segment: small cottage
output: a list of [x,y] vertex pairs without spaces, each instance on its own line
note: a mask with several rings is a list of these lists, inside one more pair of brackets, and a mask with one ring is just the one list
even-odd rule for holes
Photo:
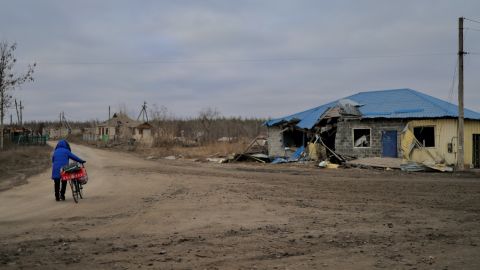
[[104,122],[97,125],[96,130],[96,134],[98,139],[104,142],[115,141],[129,141],[133,139],[137,142],[141,144],[151,146],[153,142],[153,138],[154,136],[152,126],[148,123],[144,123],[130,119],[127,115],[123,114],[115,113],[112,118]]

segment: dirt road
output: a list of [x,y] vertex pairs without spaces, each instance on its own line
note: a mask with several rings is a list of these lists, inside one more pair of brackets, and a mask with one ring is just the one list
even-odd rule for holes
[[86,160],[90,181],[85,188],[86,198],[74,205],[69,191],[65,202],[55,202],[48,171],[30,178],[29,183],[0,193],[0,269],[66,269],[109,269],[478,269],[480,262],[480,182],[478,175],[408,174],[396,171],[381,172],[355,169],[325,170],[300,165],[210,164],[185,161],[147,161],[127,154],[106,151],[73,145],[73,150]]

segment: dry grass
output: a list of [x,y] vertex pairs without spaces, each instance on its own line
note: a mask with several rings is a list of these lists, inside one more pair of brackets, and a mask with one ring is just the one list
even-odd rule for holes
[[23,146],[21,147],[13,147],[3,151],[0,151],[0,190],[4,190],[20,184],[26,183],[26,178],[32,175],[42,172],[50,166],[51,154],[52,149],[48,146]]
[[0,170],[8,169],[13,170],[17,167],[27,164],[38,162],[44,162],[45,160],[49,161],[52,149],[48,146],[25,146],[21,147],[11,148],[4,151],[0,151]]
[[238,153],[242,153],[246,148],[250,142],[246,140],[239,140],[241,141],[231,143],[219,142],[211,143],[203,146],[199,146],[187,147],[179,146],[159,147],[148,149],[143,149],[143,154],[149,156],[161,157],[170,156],[181,156],[185,158],[202,158],[216,156],[227,156],[231,154]]

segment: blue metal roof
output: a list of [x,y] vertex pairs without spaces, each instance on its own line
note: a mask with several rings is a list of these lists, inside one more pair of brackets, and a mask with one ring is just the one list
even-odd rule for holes
[[[394,89],[390,90],[386,90],[362,92],[341,99],[348,99],[363,105],[359,108],[363,118],[429,118],[458,117],[458,107],[453,104],[411,89]],[[311,129],[328,109],[335,106],[339,100],[327,103],[327,104],[294,114],[283,117],[270,120],[265,122],[265,126],[272,126],[293,121],[299,121],[296,126],[303,129]],[[465,119],[475,119],[480,120],[480,113],[465,109],[464,113]]]

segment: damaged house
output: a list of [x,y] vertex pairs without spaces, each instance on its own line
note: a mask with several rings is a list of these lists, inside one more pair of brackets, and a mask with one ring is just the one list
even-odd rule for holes
[[[411,89],[396,89],[390,90],[363,92],[340,99],[312,109],[264,122],[268,129],[268,137],[269,157],[288,156],[290,151],[302,146],[307,147],[309,142],[319,142],[332,153],[336,153],[342,156],[358,158],[369,157],[399,157],[421,163],[427,163],[452,165],[456,164],[457,142],[457,125],[458,109],[456,105],[447,102]],[[465,166],[480,168],[480,113],[465,109],[464,144]]]
[[139,143],[143,145],[150,146],[152,145],[154,136],[153,131],[153,127],[149,123],[145,122],[141,122],[133,120],[124,114],[118,113],[120,114],[115,113],[112,118],[104,122],[97,125],[96,130],[96,137],[100,140],[104,142],[114,141],[114,142],[134,140]]

